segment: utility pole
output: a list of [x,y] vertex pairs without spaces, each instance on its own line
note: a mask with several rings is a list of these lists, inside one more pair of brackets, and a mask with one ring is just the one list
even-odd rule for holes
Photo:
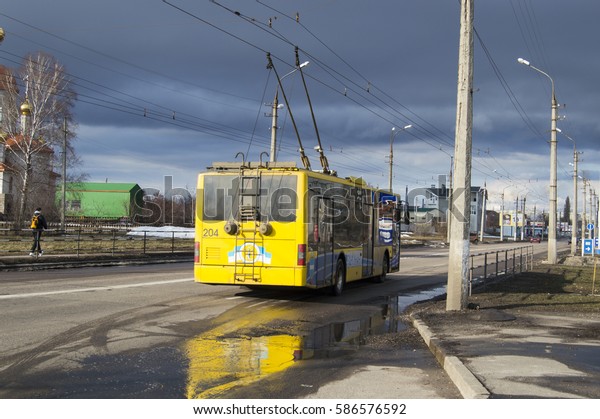
[[520,237],[523,242],[524,239],[524,232],[526,223],[525,214],[525,210],[526,196],[522,198],[521,204],[522,218],[521,237]]
[[392,127],[390,138],[390,144],[389,167],[389,177],[388,181],[390,194],[393,192],[393,177],[392,173],[393,167],[393,145],[394,137],[402,131],[407,130],[413,126],[409,124],[398,130],[394,127]]
[[550,196],[549,203],[550,207],[549,220],[550,227],[548,237],[548,264],[557,264],[557,239],[556,235],[557,231],[557,134],[557,110],[558,106],[555,94],[554,83],[552,80],[551,120],[551,129],[550,152],[551,156],[550,191]]
[[469,238],[471,185],[472,134],[473,114],[473,28],[474,0],[461,0],[459,56],[457,90],[457,111],[456,115],[454,181],[452,197],[453,203],[451,213],[452,218],[449,251],[446,311],[454,311],[466,309],[468,292],[468,274],[470,243]]
[[[589,185],[589,181],[588,180],[588,184],[590,187],[590,220],[589,224],[593,224],[595,229],[597,227],[594,225],[595,219],[596,218],[594,214],[594,206],[592,202],[593,202],[594,190],[592,189],[592,185]],[[594,230],[592,230],[594,229],[590,230],[590,237],[588,238],[592,239],[595,237]]]
[[447,229],[447,243],[450,243],[451,220],[452,202],[453,175],[453,155],[450,158],[450,166],[449,179],[447,191],[447,202],[448,200],[447,217],[446,221],[447,225],[446,227]]
[[574,145],[574,164],[573,181],[574,193],[572,213],[572,228],[571,241],[571,256],[575,256],[577,247],[577,238],[578,226],[577,217],[578,213],[577,206],[577,193],[578,195],[577,186],[577,181],[578,153]]
[[504,209],[505,211],[504,204],[504,190],[502,193],[502,202],[500,220],[500,241],[503,242],[504,238],[503,232],[504,224]]
[[515,224],[513,232],[513,242],[514,240],[516,243],[517,238],[518,220],[518,195],[515,200],[515,213],[514,220]]
[[485,183],[484,182],[484,187],[481,194],[483,202],[482,203],[481,225],[480,230],[480,242],[483,242],[484,237],[486,214],[486,205],[487,187]]
[[528,61],[518,57],[518,63],[525,65],[542,74],[550,80],[551,84],[551,117],[550,160],[550,186],[549,207],[548,248],[548,263],[553,264],[557,264],[557,249],[556,244],[557,222],[557,140],[556,135],[558,130],[557,126],[558,112],[557,114],[558,104],[556,99],[554,79],[547,73],[534,66]]
[[587,216],[586,211],[587,213],[586,193],[587,187],[585,178],[583,178],[583,205],[582,226],[582,244],[583,246],[583,241],[586,237],[587,221]]
[[389,161],[389,165],[388,188],[390,193],[394,192],[393,191],[393,173],[392,175],[393,167],[393,142],[395,127],[393,127],[390,136],[390,148]]

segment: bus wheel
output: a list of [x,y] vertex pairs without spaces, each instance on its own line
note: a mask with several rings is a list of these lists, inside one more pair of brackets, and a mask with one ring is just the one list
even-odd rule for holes
[[381,283],[385,282],[387,275],[389,271],[389,256],[387,252],[384,255],[382,263],[382,273],[374,279],[376,283]]
[[337,296],[341,295],[344,288],[346,271],[344,261],[340,258],[337,262],[334,277],[334,283],[331,291],[332,295]]

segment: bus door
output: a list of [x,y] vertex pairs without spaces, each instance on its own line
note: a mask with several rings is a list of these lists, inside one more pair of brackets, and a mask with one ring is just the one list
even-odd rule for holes
[[317,225],[317,232],[318,230],[317,243],[316,274],[316,285],[322,285],[330,284],[333,278],[334,262],[334,251],[333,230],[334,210],[333,199],[325,197],[318,197]]

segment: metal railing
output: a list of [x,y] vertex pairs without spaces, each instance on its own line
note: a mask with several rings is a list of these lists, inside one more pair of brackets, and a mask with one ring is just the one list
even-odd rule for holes
[[[146,231],[140,230],[133,232],[121,231],[113,229],[88,229],[80,227],[65,231],[46,229],[42,237],[42,246],[45,255],[69,255],[78,256],[93,254],[117,256],[115,255],[143,255],[153,253],[182,253],[186,252],[193,253],[194,245],[194,237],[181,237],[182,233],[180,230],[163,230],[159,233],[153,230]],[[14,256],[27,255],[32,244],[31,230],[6,235],[0,234],[0,256]]]
[[485,283],[488,279],[495,279],[504,276],[511,276],[533,268],[534,247],[530,245],[515,248],[472,254],[470,255],[469,278],[469,295],[471,295],[473,284]]

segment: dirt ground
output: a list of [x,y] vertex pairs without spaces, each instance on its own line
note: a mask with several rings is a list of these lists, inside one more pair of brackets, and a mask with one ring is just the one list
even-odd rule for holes
[[[457,328],[467,328],[479,325],[478,332],[485,331],[485,323],[510,321],[513,326],[518,326],[518,322],[528,322],[526,315],[565,316],[585,320],[600,319],[600,277],[600,268],[596,269],[592,264],[566,260],[556,265],[538,264],[532,271],[488,282],[473,288],[472,294],[468,298],[466,311],[446,311],[445,295],[438,299],[415,304],[409,308],[406,314],[417,313],[429,325],[449,326],[453,325]],[[585,330],[575,330],[563,329],[565,334],[573,334],[572,338],[583,337],[600,340],[600,327],[586,327]],[[519,326],[527,327],[526,323]]]

